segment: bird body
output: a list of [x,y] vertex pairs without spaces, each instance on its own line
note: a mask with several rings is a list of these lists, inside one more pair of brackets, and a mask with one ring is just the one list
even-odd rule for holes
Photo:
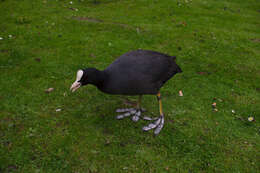
[[100,90],[105,93],[111,94],[124,95],[139,95],[139,99],[136,108],[117,109],[117,113],[118,112],[124,113],[117,116],[117,119],[121,119],[132,115],[132,120],[136,122],[140,119],[143,110],[140,106],[142,96],[147,94],[156,95],[159,102],[160,116],[156,118],[143,117],[143,119],[148,120],[155,120],[155,122],[151,123],[147,126],[143,127],[143,130],[146,131],[154,129],[154,134],[158,135],[164,125],[164,115],[162,109],[161,95],[159,91],[162,86],[171,78],[176,74],[182,72],[181,68],[177,65],[175,61],[176,57],[153,51],[147,50],[137,50],[135,51],[131,51],[124,54],[118,58],[111,64],[107,68],[102,71],[98,70],[94,68],[87,68],[83,70],[78,70],[76,81],[71,85],[71,90],[74,91],[84,85],[91,84],[96,86]]
[[168,55],[152,51],[144,50],[138,50],[136,51],[132,51],[124,54],[117,59],[102,72],[104,77],[102,85],[98,86],[100,90],[106,93],[113,94],[124,95],[157,94],[162,86],[166,82],[173,76],[177,73],[181,72],[180,68],[175,62],[176,57],[168,56]]

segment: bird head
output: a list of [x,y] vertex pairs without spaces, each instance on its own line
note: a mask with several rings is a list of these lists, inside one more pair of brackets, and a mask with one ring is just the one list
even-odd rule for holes
[[75,91],[82,86],[89,84],[92,84],[96,86],[100,86],[100,85],[104,79],[104,76],[102,72],[94,68],[87,68],[83,70],[81,70],[81,69],[77,71],[76,80],[71,86],[70,90],[73,92]]
[[72,84],[70,90],[73,92],[77,90],[79,88],[84,85],[86,85],[86,80],[87,82],[86,78],[86,75],[84,71],[82,70],[78,70],[77,73],[75,82]]

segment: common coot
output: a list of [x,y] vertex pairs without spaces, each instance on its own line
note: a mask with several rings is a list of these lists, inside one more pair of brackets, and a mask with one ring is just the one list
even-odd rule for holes
[[[136,108],[117,109],[116,112],[122,113],[116,117],[120,119],[131,116],[133,121],[138,121],[141,117],[146,120],[150,120],[155,121],[147,126],[143,127],[143,130],[146,131],[154,129],[154,134],[159,134],[164,124],[164,115],[162,109],[162,104],[161,99],[160,88],[172,77],[176,74],[182,72],[181,68],[177,65],[175,61],[176,57],[153,51],[147,50],[138,50],[134,51],[131,51],[122,55],[111,64],[105,70],[101,71],[95,68],[89,68],[78,70],[76,80],[71,87],[71,91],[73,92],[82,86],[89,84],[95,85],[99,90],[105,93],[111,94],[122,95],[139,95],[139,97]],[[159,102],[159,108],[160,116],[156,118],[152,118],[144,116],[141,116],[143,110],[140,106],[142,97],[142,95],[156,95]]]

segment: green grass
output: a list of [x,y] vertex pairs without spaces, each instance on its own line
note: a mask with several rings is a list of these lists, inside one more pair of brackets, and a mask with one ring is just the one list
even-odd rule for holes
[[[241,172],[259,172],[260,144],[260,29],[260,4],[258,0],[177,0],[98,0],[95,4],[93,0],[73,0],[73,5],[67,0],[0,0],[0,37],[4,38],[0,42],[0,172],[33,172],[42,173],[71,172],[75,173],[96,172]],[[160,135],[154,138],[152,132],[144,133],[141,129],[147,122],[132,123],[130,119],[119,121],[115,119],[115,109],[123,106],[122,96],[112,96],[102,93],[92,86],[79,89],[76,93],[69,93],[69,87],[75,79],[76,72],[79,68],[92,67],[103,69],[122,53],[139,48],[149,49],[177,56],[177,62],[185,72],[176,76],[162,88],[163,106],[166,117],[166,124]],[[149,110],[148,114],[158,115],[158,104],[155,96],[144,96],[143,107]],[[213,111],[211,106],[215,97],[218,112]],[[45,90],[51,87],[55,89],[48,95]],[[183,90],[184,97],[178,97],[178,90]],[[246,119],[252,115],[256,121],[250,122]],[[59,107],[61,112],[55,112]],[[235,114],[230,111],[235,110]]]

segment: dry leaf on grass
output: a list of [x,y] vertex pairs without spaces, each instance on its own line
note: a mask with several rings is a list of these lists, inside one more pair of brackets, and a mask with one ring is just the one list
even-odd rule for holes
[[59,109],[56,109],[56,112],[60,112],[61,111],[60,107]]
[[47,93],[49,93],[53,91],[55,89],[53,88],[49,88],[44,91]]
[[39,58],[35,58],[35,61],[40,62],[42,60]]
[[183,96],[183,93],[181,89],[179,92],[179,96]]

